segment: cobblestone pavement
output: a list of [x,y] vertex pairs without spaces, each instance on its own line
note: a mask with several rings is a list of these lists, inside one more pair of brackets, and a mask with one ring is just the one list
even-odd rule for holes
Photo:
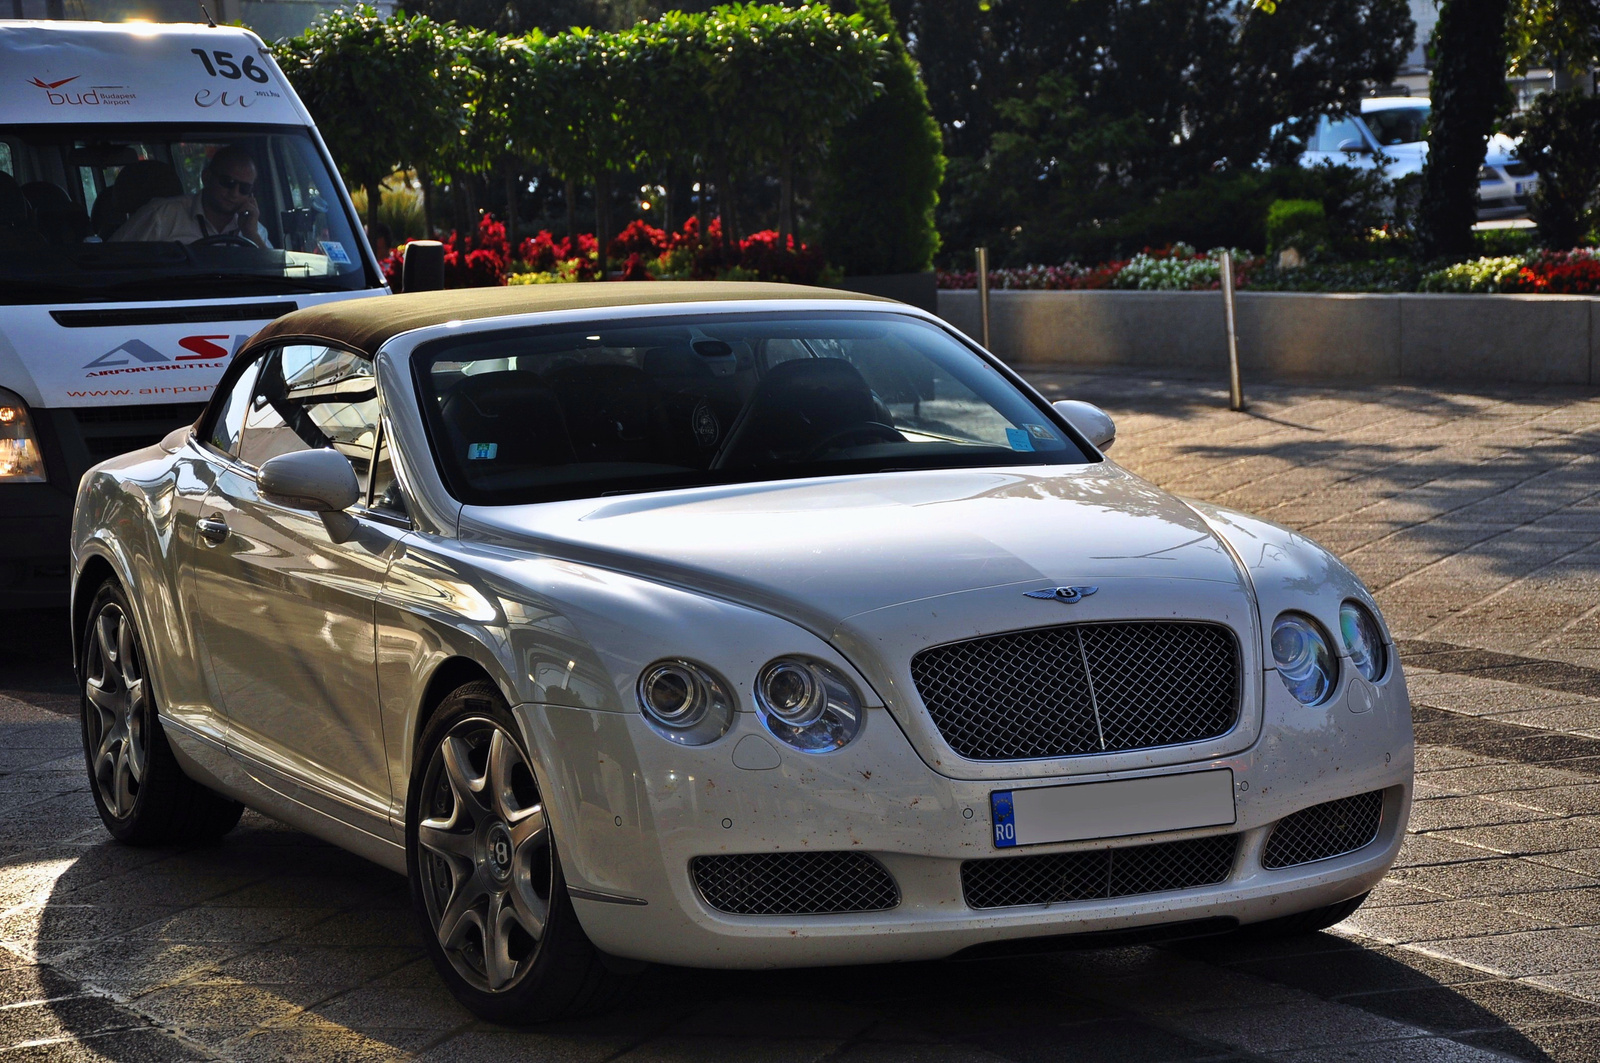
[[70,673],[56,613],[14,620],[0,656],[0,1059],[425,1059],[887,1061],[1425,1060],[1600,1060],[1600,466],[1600,391],[1555,389],[1464,393],[1408,388],[1252,387],[1249,414],[1227,413],[1222,391],[1189,380],[1040,373],[1041,388],[1102,403],[1119,419],[1118,460],[1171,490],[1267,515],[1337,549],[1373,587],[1401,644],[1417,707],[1419,782],[1411,835],[1393,875],[1335,932],[1276,946],[1222,941],[978,962],[767,973],[651,970],[622,1011],[592,1020],[518,1033],[475,1023],[449,1000],[412,931],[402,879],[252,813],[222,845],[194,850],[133,850],[108,842],[85,791]]

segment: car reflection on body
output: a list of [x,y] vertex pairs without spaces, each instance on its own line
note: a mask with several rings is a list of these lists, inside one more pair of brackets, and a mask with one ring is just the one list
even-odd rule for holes
[[1395,859],[1410,806],[1413,762],[1409,701],[1392,643],[1363,584],[1316,544],[1269,522],[1170,496],[1104,458],[1113,422],[1088,403],[1048,403],[1002,364],[930,315],[889,301],[784,285],[617,283],[423,294],[325,306],[284,316],[245,346],[195,427],[95,468],[80,485],[74,532],[74,605],[92,791],[110,832],[133,844],[220,836],[246,804],[409,875],[416,914],[442,978],[480,1016],[520,1024],[603,1006],[641,961],[732,968],[879,962],[1232,932],[1308,933],[1350,914]]

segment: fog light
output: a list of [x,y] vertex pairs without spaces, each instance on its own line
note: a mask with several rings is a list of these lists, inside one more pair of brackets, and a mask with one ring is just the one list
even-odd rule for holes
[[823,662],[801,657],[782,657],[769,662],[757,676],[756,699],[758,711],[769,732],[794,748],[809,753],[827,752],[842,747],[859,733],[863,712],[859,695],[850,681],[834,667]]
[[643,716],[656,732],[669,740],[686,745],[703,745],[714,741],[727,731],[733,719],[733,700],[726,684],[706,668],[687,660],[665,660],[654,663],[643,670],[637,684],[637,696]]

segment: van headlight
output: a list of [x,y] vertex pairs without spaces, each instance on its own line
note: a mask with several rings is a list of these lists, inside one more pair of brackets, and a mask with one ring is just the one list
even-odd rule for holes
[[41,483],[47,481],[39,444],[26,405],[18,395],[6,389],[0,389],[0,483]]
[[827,752],[845,746],[859,731],[862,720],[861,698],[850,681],[831,665],[809,658],[792,656],[777,658],[765,665],[758,674],[755,691],[758,713],[769,732],[797,750],[810,753]]

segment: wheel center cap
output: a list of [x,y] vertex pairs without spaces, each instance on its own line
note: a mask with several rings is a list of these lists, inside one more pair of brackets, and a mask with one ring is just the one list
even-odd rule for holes
[[512,840],[508,829],[502,823],[494,823],[489,828],[484,837],[486,864],[492,875],[500,881],[510,878],[512,867]]

